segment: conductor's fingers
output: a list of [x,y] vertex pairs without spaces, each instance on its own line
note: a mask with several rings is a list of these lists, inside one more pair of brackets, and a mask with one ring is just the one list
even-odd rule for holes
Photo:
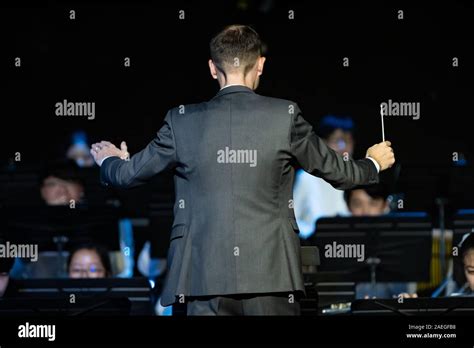
[[122,141],[120,145],[120,149],[125,152],[127,152],[128,148],[126,142],[124,141]]
[[111,142],[107,141],[102,141],[101,140],[100,145],[104,147],[105,146],[113,146],[113,144]]

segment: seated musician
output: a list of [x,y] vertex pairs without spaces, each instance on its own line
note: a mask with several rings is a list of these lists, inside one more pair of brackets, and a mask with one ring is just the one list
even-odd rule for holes
[[70,254],[67,265],[68,273],[70,278],[105,278],[111,276],[111,265],[108,253],[106,249],[101,246],[90,243],[92,244],[86,244],[80,245],[73,249]]
[[457,292],[452,294],[452,296],[474,296],[474,233],[470,233],[465,235],[460,245],[459,254],[461,261],[462,272],[465,277],[466,282],[461,287]]
[[[388,193],[379,185],[364,188],[360,188],[352,190],[348,190],[344,192],[344,198],[349,210],[353,216],[380,216],[390,212],[388,197]],[[408,284],[401,282],[378,282],[374,289],[372,284],[367,282],[356,283],[356,299],[369,298],[391,298],[399,296],[400,293],[407,294],[408,292]]]

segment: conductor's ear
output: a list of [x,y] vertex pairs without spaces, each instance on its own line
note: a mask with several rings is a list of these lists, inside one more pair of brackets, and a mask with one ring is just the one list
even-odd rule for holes
[[217,71],[216,67],[213,62],[212,59],[209,59],[208,63],[209,65],[210,73],[213,78],[213,79],[217,79]]
[[265,57],[259,57],[258,61],[257,62],[257,70],[258,76],[261,76],[263,73],[264,64],[266,59]]

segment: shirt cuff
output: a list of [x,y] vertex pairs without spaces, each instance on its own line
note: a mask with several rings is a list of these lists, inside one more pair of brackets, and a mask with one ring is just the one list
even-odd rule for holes
[[366,157],[366,158],[371,160],[374,164],[376,166],[377,172],[378,174],[380,171],[380,166],[376,160],[369,156]]

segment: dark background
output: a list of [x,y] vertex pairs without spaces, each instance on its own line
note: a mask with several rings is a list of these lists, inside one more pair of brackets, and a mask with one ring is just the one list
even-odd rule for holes
[[[92,141],[109,140],[115,143],[126,140],[133,155],[153,138],[169,108],[210,99],[218,91],[218,85],[209,75],[207,64],[209,39],[224,26],[235,23],[250,24],[259,32],[267,46],[267,60],[258,93],[297,101],[309,121],[316,127],[320,118],[328,113],[353,117],[356,122],[356,157],[364,156],[367,147],[381,141],[379,106],[382,101],[421,102],[421,118],[395,117],[385,119],[386,138],[392,141],[401,170],[394,190],[405,193],[405,208],[413,210],[430,209],[435,197],[448,195],[459,208],[468,206],[473,183],[472,170],[474,144],[472,128],[474,1],[451,1],[419,3],[389,2],[377,5],[366,2],[334,2],[251,0],[223,1],[124,1],[3,3],[0,12],[1,52],[1,122],[0,151],[2,163],[7,163],[18,150],[22,156],[21,165],[40,163],[65,154],[71,132],[78,129],[86,130]],[[86,117],[56,117],[54,104],[63,100],[96,102],[96,119],[88,121]],[[452,161],[452,152],[463,153],[468,166],[456,167]],[[14,68],[13,61],[18,55],[22,60],[22,68]],[[350,67],[342,67],[342,57],[350,57]],[[123,67],[124,57],[131,57],[131,68]],[[459,68],[452,67],[452,57],[459,57]],[[288,10],[295,10],[295,20],[288,20]],[[76,10],[76,20],[69,20],[70,9]],[[398,9],[404,10],[404,20],[397,20]],[[179,10],[185,10],[185,20],[178,19]],[[385,180],[393,180],[393,173],[388,173]]]

